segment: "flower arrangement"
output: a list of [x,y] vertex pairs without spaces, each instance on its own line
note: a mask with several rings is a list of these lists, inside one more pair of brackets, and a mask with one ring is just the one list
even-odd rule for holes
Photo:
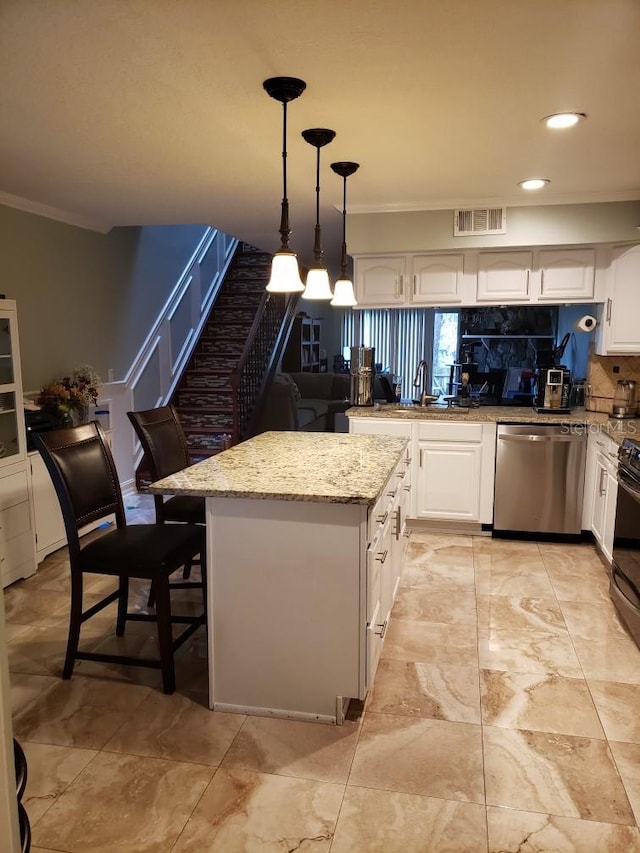
[[82,365],[72,371],[71,376],[65,376],[42,388],[36,400],[36,404],[60,423],[72,422],[74,413],[76,422],[87,422],[90,405],[97,402],[101,380],[94,368],[89,365]]

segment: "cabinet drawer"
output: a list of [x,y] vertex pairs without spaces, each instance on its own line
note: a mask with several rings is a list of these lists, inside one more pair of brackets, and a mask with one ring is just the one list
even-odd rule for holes
[[26,533],[29,533],[31,527],[30,520],[29,504],[26,501],[10,507],[0,512],[0,539],[5,542]]
[[411,425],[410,421],[392,420],[385,418],[372,418],[354,418],[350,419],[350,432],[363,434],[397,436],[407,438],[411,438]]
[[[0,550],[1,555],[0,559],[2,567],[2,574],[9,572],[12,576],[12,580],[14,579],[32,574],[35,570],[33,551],[33,541],[31,531],[13,537],[5,542]],[[21,571],[22,567],[27,567],[27,569]]]
[[28,501],[28,487],[26,470],[1,478],[0,479],[0,511],[4,510],[9,507]]
[[422,422],[418,423],[418,439],[421,440],[455,442],[457,441],[466,442],[481,442],[482,438],[482,423],[460,423],[448,421],[440,421],[438,422]]

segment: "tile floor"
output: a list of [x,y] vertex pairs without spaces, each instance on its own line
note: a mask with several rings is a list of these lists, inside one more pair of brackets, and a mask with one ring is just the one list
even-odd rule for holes
[[[206,706],[206,652],[202,630],[178,654],[178,690],[172,697],[161,694],[159,672],[81,662],[70,682],[59,679],[65,641],[68,580],[64,551],[49,556],[34,577],[6,590],[6,600],[15,733],[25,749],[30,771],[25,803],[33,828],[33,852],[98,853],[280,851],[483,853],[549,851],[595,853],[640,852],[640,652],[620,625],[608,596],[605,569],[591,546],[494,541],[483,537],[414,533],[373,691],[365,705],[342,727],[209,712]],[[112,645],[110,614],[95,620],[85,639],[94,646]],[[153,627],[133,622],[123,642],[137,649],[153,642]],[[103,590],[100,579],[87,592],[88,600]],[[145,590],[138,590],[137,605],[145,607]]]

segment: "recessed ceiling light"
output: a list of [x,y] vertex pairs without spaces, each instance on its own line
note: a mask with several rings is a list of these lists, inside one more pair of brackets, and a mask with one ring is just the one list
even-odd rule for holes
[[571,127],[583,120],[586,119],[586,114],[577,112],[567,112],[554,114],[544,117],[541,121],[545,123],[548,128],[566,128]]
[[550,179],[535,178],[537,179],[529,179],[519,182],[519,186],[523,189],[528,190],[537,190],[542,188],[550,183]]

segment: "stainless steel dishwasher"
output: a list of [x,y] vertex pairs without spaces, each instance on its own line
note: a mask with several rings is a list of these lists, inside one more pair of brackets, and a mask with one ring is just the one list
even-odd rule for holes
[[586,453],[586,430],[580,425],[549,425],[527,424],[523,425],[498,425],[497,436],[494,508],[494,531],[515,531],[531,533],[580,534]]

